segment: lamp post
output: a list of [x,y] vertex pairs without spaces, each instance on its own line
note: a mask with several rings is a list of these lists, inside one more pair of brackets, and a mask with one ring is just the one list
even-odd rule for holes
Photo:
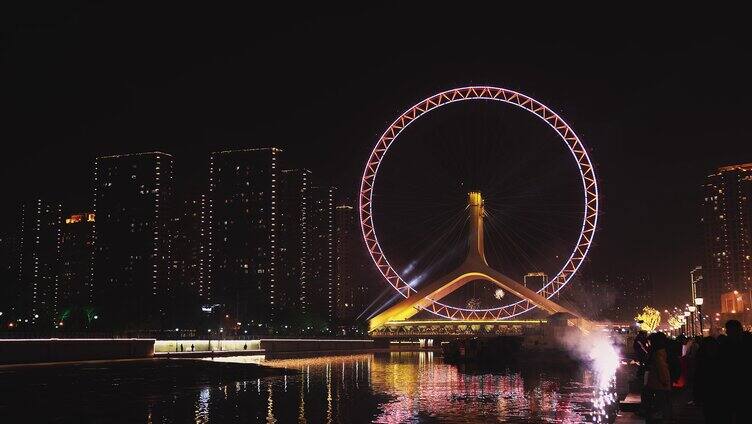
[[703,320],[702,307],[704,299],[702,297],[698,297],[694,299],[698,309],[699,319],[700,335],[704,337],[703,328]]
[[685,310],[683,314],[684,316],[685,329],[684,330],[685,335],[689,333],[690,321],[690,317],[691,313],[687,310]]
[[690,311],[690,316],[691,330],[692,336],[695,336],[696,332],[695,331],[695,318],[696,306],[692,305],[688,307],[689,313]]

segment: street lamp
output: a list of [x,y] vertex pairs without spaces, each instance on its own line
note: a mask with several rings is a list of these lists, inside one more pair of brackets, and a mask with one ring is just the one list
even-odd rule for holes
[[695,298],[695,305],[697,305],[699,316],[699,320],[700,332],[701,336],[704,336],[703,329],[703,318],[702,307],[704,300],[702,297],[699,297]]

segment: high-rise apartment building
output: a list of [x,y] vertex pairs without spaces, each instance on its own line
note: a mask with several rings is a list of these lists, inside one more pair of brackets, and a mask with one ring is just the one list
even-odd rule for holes
[[195,195],[179,203],[183,207],[173,216],[171,233],[172,241],[172,260],[170,284],[172,289],[170,319],[175,325],[186,325],[190,323],[196,323],[201,313],[201,306],[211,303],[211,293],[202,278],[201,268],[203,257],[202,247],[206,244],[203,236],[202,217],[205,195]]
[[0,312],[4,313],[0,317],[0,321],[7,319],[14,319],[18,293],[17,281],[18,253],[18,239],[14,232],[8,233],[0,234],[0,281],[5,282],[0,285]]
[[172,260],[170,228],[171,217],[173,213],[173,157],[160,151],[99,157],[95,160],[93,180],[95,224],[95,250],[92,271],[95,292],[94,303],[101,327],[114,329],[155,329],[164,326],[170,292],[169,284]]
[[41,315],[43,320],[53,322],[58,311],[59,270],[62,208],[59,203],[45,201],[40,199],[22,203],[20,211],[18,257],[19,262],[17,278],[17,286],[19,291],[18,302],[18,314],[36,322]]
[[309,206],[309,186],[311,182],[311,172],[303,169],[281,170],[278,244],[279,264],[278,306],[282,320],[293,318],[297,315],[305,315],[307,311],[307,262],[309,250],[307,249],[308,233],[307,210]]
[[69,309],[87,307],[93,304],[93,288],[91,270],[91,264],[94,251],[94,232],[95,214],[90,212],[67,215],[63,222],[60,255],[59,286],[58,294],[59,298],[58,304],[61,309]]
[[18,262],[16,283],[17,291],[16,316],[25,320],[41,323],[42,325],[51,324],[57,319],[60,284],[59,274],[61,239],[62,211],[61,204],[40,199],[21,203],[18,232],[17,258]]
[[309,314],[324,320],[331,324],[335,321],[336,294],[334,289],[335,277],[335,257],[336,251],[334,187],[324,186],[312,186],[308,190],[306,213],[306,260],[305,267],[306,289],[306,309]]
[[752,286],[752,163],[720,167],[714,174],[705,177],[702,222],[703,222],[705,251],[703,268],[704,310],[708,312],[719,312],[721,305],[721,293],[749,290]]
[[358,317],[368,306],[375,296],[373,281],[375,275],[371,271],[371,261],[361,237],[356,208],[348,205],[337,205],[336,210],[336,255],[335,262],[336,266],[335,289],[337,323],[342,326],[347,327],[354,325]]
[[203,230],[206,236],[204,264],[205,286],[210,288],[216,294],[215,301],[223,306],[230,320],[244,323],[273,323],[278,305],[277,273],[278,269],[278,192],[279,179],[278,160],[281,150],[274,148],[255,148],[251,149],[218,151],[210,154],[209,183],[205,206]]

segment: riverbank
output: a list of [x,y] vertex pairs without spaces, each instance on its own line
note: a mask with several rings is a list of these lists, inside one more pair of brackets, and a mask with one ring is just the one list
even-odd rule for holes
[[0,365],[7,364],[34,363],[51,363],[73,361],[149,358],[154,355],[155,339],[76,339],[0,339]]
[[339,351],[367,351],[377,349],[377,343],[370,339],[351,340],[345,339],[268,339],[246,340],[166,340],[144,339],[0,339],[0,365],[6,364],[55,363],[72,361],[129,359],[161,357],[200,358],[304,352],[321,353]]
[[[690,402],[692,399],[692,390],[686,388],[681,390],[673,390],[671,398],[673,418],[673,422],[685,424],[700,424],[705,422],[701,409]],[[645,419],[637,415],[636,411],[621,411],[615,422],[617,424],[622,424],[645,423]],[[640,406],[638,404],[635,409]]]

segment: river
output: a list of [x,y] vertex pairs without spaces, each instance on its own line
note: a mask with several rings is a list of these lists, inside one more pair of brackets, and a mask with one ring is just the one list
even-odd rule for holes
[[238,362],[259,362],[266,365],[297,370],[300,374],[269,377],[221,384],[172,382],[167,385],[153,386],[145,376],[112,379],[107,381],[71,381],[69,390],[52,392],[45,384],[2,396],[19,397],[29,405],[29,418],[38,414],[49,422],[204,423],[240,422],[261,423],[471,423],[494,422],[523,423],[581,423],[605,418],[594,413],[602,402],[596,377],[590,370],[573,367],[545,367],[528,364],[493,370],[470,370],[464,367],[445,363],[437,352],[383,352],[375,353],[291,359],[266,359],[259,357],[229,357],[215,360]]

